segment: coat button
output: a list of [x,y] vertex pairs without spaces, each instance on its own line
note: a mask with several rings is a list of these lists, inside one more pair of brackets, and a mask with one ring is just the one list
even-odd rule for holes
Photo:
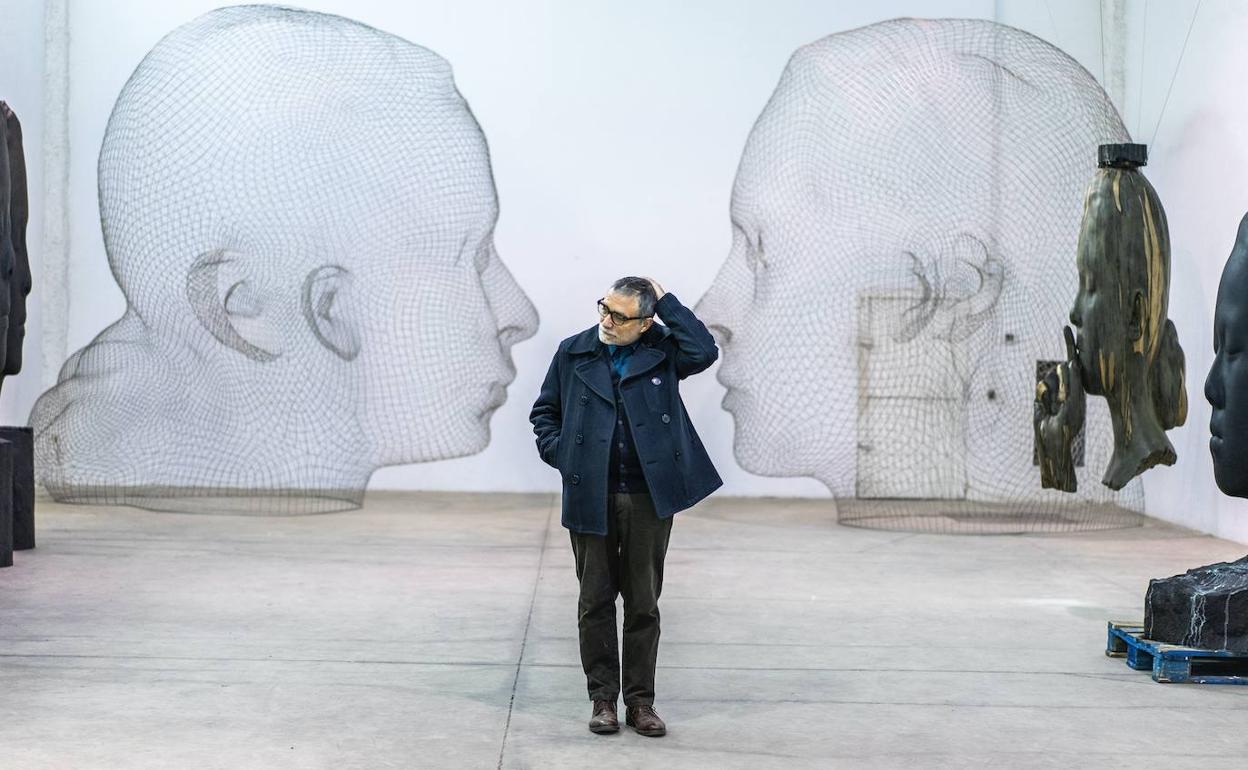
[[588,399],[588,398],[587,394],[582,394],[580,401],[582,404],[587,403]]
[[666,424],[670,423],[670,419],[669,415],[665,413],[661,417],[661,421]]
[[583,435],[579,433],[575,435],[575,443],[578,444],[582,444],[583,442]]
[[573,474],[569,479],[572,484],[575,485],[579,484],[580,478],[579,474]]
[[677,450],[675,452],[675,458],[679,459],[681,455],[681,451]]

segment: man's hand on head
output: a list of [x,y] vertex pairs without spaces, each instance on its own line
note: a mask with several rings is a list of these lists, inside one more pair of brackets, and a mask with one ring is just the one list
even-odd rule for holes
[[656,300],[662,298],[666,293],[660,285],[655,279],[647,277],[646,279],[650,282],[652,286],[656,296]]

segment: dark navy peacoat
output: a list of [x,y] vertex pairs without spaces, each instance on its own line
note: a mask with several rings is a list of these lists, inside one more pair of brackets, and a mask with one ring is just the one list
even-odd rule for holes
[[[678,392],[678,381],[708,368],[718,357],[718,348],[704,324],[669,291],[656,304],[656,313],[665,325],[653,324],[641,337],[620,382],[621,395],[637,453],[658,517],[666,518],[697,503],[723,484],[692,424]],[[610,445],[617,418],[609,358],[595,326],[560,342],[530,415],[541,459],[561,472],[563,482],[562,525],[576,532],[603,535],[607,533],[607,503]]]

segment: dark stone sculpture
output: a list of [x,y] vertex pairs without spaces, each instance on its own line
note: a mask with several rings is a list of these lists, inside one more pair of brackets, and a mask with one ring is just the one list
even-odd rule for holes
[[[33,455],[34,451],[33,429],[29,427],[0,427],[0,441],[8,444],[11,449],[11,461],[7,467],[11,469],[7,479],[0,479],[0,496],[11,500],[13,550],[26,550],[35,548],[35,485]],[[11,494],[5,491],[11,488]]]
[[[0,386],[4,377],[21,371],[26,314],[26,298],[31,289],[31,275],[26,242],[26,232],[29,216],[26,170],[20,120],[6,102],[0,101],[0,320],[5,324],[0,340]],[[34,548],[34,509],[33,440],[31,428],[0,427],[0,567],[12,565],[12,551]]]
[[23,363],[22,350],[27,316],[26,299],[32,288],[32,278],[26,240],[29,211],[27,180],[21,125],[16,115],[6,103],[0,101],[0,118],[5,123],[9,173],[9,238],[13,254],[12,272],[8,279],[9,298],[8,321],[2,375],[9,376],[20,373]]
[[1083,419],[1083,406],[1065,406],[1065,397],[1081,399],[1084,393],[1105,397],[1109,403],[1115,450],[1102,480],[1110,489],[1121,490],[1131,479],[1157,464],[1173,465],[1177,456],[1164,432],[1186,421],[1187,404],[1184,383],[1184,358],[1173,323],[1167,317],[1170,270],[1170,248],[1166,216],[1157,193],[1138,169],[1145,164],[1146,152],[1142,144],[1101,145],[1098,152],[1098,170],[1087,191],[1077,251],[1080,285],[1070,317],[1078,335],[1060,380],[1077,376],[1081,384],[1054,395],[1051,386],[1038,387],[1035,411],[1036,450],[1041,462],[1043,486],[1073,491],[1076,487],[1069,445]]
[[1235,243],[1221,276],[1214,314],[1214,346],[1215,356],[1205,383],[1205,395],[1212,408],[1210,424],[1210,447],[1214,468],[1215,481],[1222,492],[1232,497],[1248,497],[1248,402],[1242,394],[1248,393],[1248,368],[1242,360],[1242,354],[1248,345],[1248,215],[1244,216],[1239,226]]
[[1203,649],[1214,649],[1248,653],[1248,556],[1239,560],[1198,567],[1178,576],[1151,580],[1145,601],[1145,637],[1158,641]]
[[9,493],[11,489],[13,446],[6,441],[0,439],[0,568],[13,566],[13,553],[15,549],[15,538],[13,510],[13,496]]
[[[1221,276],[1214,316],[1214,360],[1205,383],[1205,396],[1211,405],[1210,446],[1216,483],[1222,492],[1232,497],[1248,497],[1248,398],[1248,367],[1242,354],[1248,344],[1248,214],[1240,221],[1236,241]],[[1158,641],[1209,649],[1221,649],[1248,653],[1248,558],[1191,569],[1183,575],[1151,581],[1146,595],[1145,636]]]
[[[0,156],[0,328],[4,329],[0,343],[0,360],[4,361],[7,369],[8,318],[12,298],[10,286],[15,270],[16,257],[14,245],[15,229],[13,219],[14,210],[13,199],[13,169],[12,154],[13,144],[10,138],[10,123],[7,116],[13,114],[6,104],[0,103]],[[2,383],[2,371],[0,371],[0,383]],[[24,177],[24,165],[22,165],[22,174]]]

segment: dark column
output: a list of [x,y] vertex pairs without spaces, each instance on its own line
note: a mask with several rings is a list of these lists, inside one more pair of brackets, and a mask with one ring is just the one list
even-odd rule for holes
[[35,487],[33,461],[33,430],[29,427],[18,427],[0,426],[0,439],[11,444],[11,470],[8,476],[11,481],[11,494],[5,495],[11,499],[13,542],[13,550],[26,550],[35,548]]
[[13,566],[14,534],[13,499],[11,493],[12,484],[13,446],[9,441],[0,440],[0,568]]

